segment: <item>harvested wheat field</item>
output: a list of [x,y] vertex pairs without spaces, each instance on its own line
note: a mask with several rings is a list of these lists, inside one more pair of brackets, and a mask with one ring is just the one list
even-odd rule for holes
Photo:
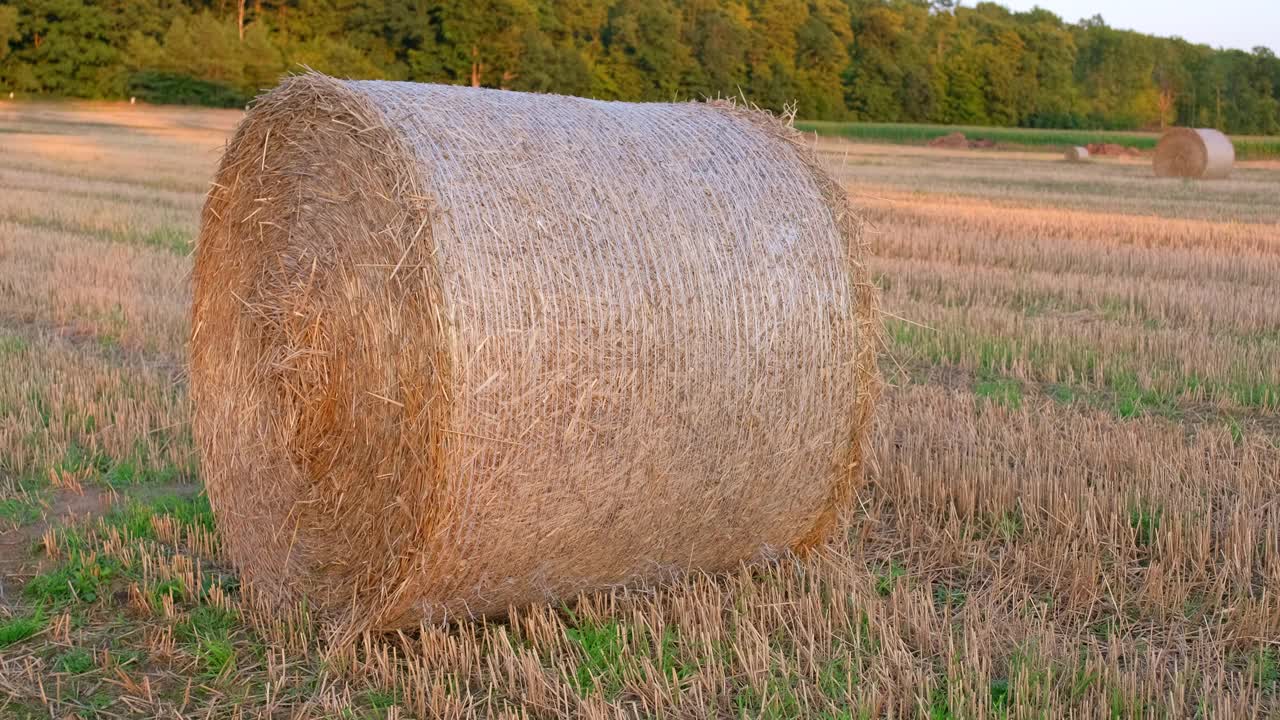
[[233,570],[201,485],[192,437],[185,365],[192,247],[206,188],[239,114],[98,106],[6,105],[0,117],[0,717],[936,717],[1236,717],[1280,713],[1280,275],[1279,169],[1239,161],[1230,178],[1209,183],[1153,178],[1147,159],[1062,163],[1062,154],[920,149],[821,142],[818,155],[865,215],[885,327],[880,367],[886,381],[870,438],[866,478],[839,537],[805,557],[515,610],[508,618],[361,635],[343,644],[307,607],[269,610]]

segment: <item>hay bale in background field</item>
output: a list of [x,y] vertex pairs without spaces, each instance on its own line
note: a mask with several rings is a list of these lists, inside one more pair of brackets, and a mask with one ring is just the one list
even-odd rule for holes
[[860,222],[792,130],[762,114],[720,104],[631,104],[411,83],[342,81],[310,74],[289,79],[257,102],[228,146],[203,214],[193,277],[191,391],[202,472],[231,559],[257,588],[280,601],[302,596],[365,627],[388,628],[503,611],[517,605],[694,569],[713,570],[820,541],[831,531],[861,472],[863,441],[875,394],[874,293],[864,264]]
[[967,149],[969,146],[969,142],[963,132],[953,132],[952,133],[934,138],[927,143],[928,147],[955,149]]
[[1230,140],[1222,133],[1214,129],[1173,128],[1164,133],[1156,147],[1153,163],[1154,171],[1157,177],[1175,177],[1209,179],[1223,179],[1230,176],[1235,157],[1234,148]]
[[1085,147],[1079,146],[1075,146],[1067,149],[1065,153],[1065,159],[1070,162],[1083,162],[1088,160],[1090,155],[1089,150]]

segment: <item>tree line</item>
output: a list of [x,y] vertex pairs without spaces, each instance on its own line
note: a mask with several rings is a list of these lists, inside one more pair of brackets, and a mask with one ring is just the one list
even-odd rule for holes
[[114,99],[134,95],[153,101],[235,106],[302,65],[338,76],[440,82],[628,100],[665,100],[738,95],[769,109],[793,108],[801,118],[1100,129],[1152,128],[1175,124],[1217,127],[1230,133],[1280,133],[1280,60],[1269,49],[1226,50],[1109,27],[1100,16],[1073,23],[1042,9],[1016,13],[992,2],[956,7],[951,0],[192,0],[0,0],[0,88],[24,94]]

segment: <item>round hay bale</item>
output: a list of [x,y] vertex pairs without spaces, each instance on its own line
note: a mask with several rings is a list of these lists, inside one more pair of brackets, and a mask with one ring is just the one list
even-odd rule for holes
[[1075,147],[1068,148],[1065,153],[1065,159],[1070,162],[1084,162],[1088,160],[1090,156],[1088,148],[1081,146],[1073,146]]
[[1230,176],[1235,157],[1234,148],[1230,140],[1222,133],[1214,129],[1173,128],[1163,134],[1156,147],[1153,162],[1156,177],[1174,177],[1212,179],[1223,179]]
[[714,571],[821,542],[832,531],[862,473],[864,440],[876,392],[877,317],[859,219],[792,130],[765,114],[723,104],[631,104],[448,86],[334,79],[313,73],[288,79],[256,102],[229,143],[203,213],[194,270],[190,375],[194,431],[207,489],[230,558],[258,593],[280,602],[303,596],[335,617],[368,629],[505,613],[509,607],[696,570]]

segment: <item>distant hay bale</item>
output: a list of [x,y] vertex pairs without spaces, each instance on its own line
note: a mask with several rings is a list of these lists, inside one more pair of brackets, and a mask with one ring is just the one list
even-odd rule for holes
[[948,134],[931,139],[927,144],[930,147],[936,148],[957,149],[966,149],[970,147],[969,142],[964,133],[960,132],[953,132]]
[[1090,156],[1088,148],[1081,146],[1073,146],[1075,147],[1068,148],[1065,153],[1065,159],[1070,162],[1084,162],[1088,160]]
[[1156,176],[1210,179],[1224,179],[1230,176],[1235,157],[1234,148],[1230,140],[1222,133],[1214,129],[1173,128],[1164,133],[1157,145],[1154,156],[1153,165]]
[[194,268],[190,376],[194,433],[210,498],[231,559],[258,591],[280,603],[302,596],[337,618],[375,629],[504,612],[510,607],[697,569],[713,571],[821,542],[836,525],[862,472],[864,440],[875,395],[875,296],[864,261],[861,222],[794,132],[763,113],[721,104],[633,104],[410,83],[336,80],[315,73],[288,79],[256,103],[228,145],[204,210]]

